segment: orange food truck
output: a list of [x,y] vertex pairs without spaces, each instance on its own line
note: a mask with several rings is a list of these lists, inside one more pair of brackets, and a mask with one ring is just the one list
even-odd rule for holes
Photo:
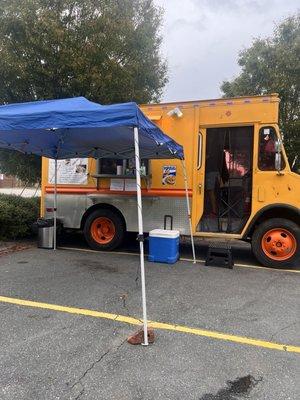
[[[291,172],[281,139],[281,135],[278,125],[279,99],[275,93],[271,95],[143,105],[141,110],[166,133],[184,147],[188,179],[188,187],[191,210],[193,235],[197,237],[226,239],[238,239],[251,242],[254,255],[262,265],[273,267],[294,267],[300,264],[300,176]],[[99,250],[111,250],[119,246],[128,232],[137,232],[136,190],[134,160],[88,159],[58,160],[58,217],[64,228],[83,230],[87,242],[91,248]],[[187,217],[183,173],[179,160],[141,160],[144,227],[145,232],[171,224],[183,235],[189,235],[189,225]],[[42,159],[42,199],[41,214],[48,218],[53,216],[54,170],[54,160]]]

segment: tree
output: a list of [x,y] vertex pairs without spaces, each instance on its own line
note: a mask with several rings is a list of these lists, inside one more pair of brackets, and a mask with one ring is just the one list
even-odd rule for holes
[[251,47],[243,51],[239,55],[238,63],[242,70],[239,76],[231,81],[224,81],[221,87],[225,97],[230,97],[242,95],[259,95],[269,93],[279,93],[280,99],[280,124],[283,131],[285,146],[291,163],[300,152],[300,12],[294,16],[286,19],[274,29],[273,36],[267,39],[256,39],[253,43]]
[[41,158],[37,156],[33,155],[25,155],[16,151],[2,149],[0,152],[0,169],[3,174],[17,177],[19,179],[28,185],[33,184],[40,182],[41,176]]
[[[161,10],[153,4],[153,0],[0,0],[0,102],[5,103],[77,96],[85,96],[91,100],[104,104],[115,102],[134,101],[141,103],[155,101],[160,97],[162,89],[166,83],[166,63],[160,56],[161,37],[159,31],[161,19]],[[20,160],[29,167],[40,169],[37,162],[32,163],[32,159],[15,153],[7,157],[7,151],[0,152],[0,167],[3,172],[11,173],[24,179],[24,173],[21,177],[16,167]],[[32,179],[37,173],[27,177]]]

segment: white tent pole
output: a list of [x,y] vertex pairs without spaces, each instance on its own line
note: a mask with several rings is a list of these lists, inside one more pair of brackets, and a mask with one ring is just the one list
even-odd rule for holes
[[195,250],[193,234],[192,228],[192,224],[191,215],[189,198],[188,193],[188,186],[187,175],[185,159],[184,159],[180,161],[182,162],[183,173],[185,186],[186,201],[187,205],[187,210],[189,222],[190,233],[192,249],[193,258],[193,262],[195,265],[196,261]]
[[141,277],[142,295],[143,317],[144,341],[143,345],[148,346],[148,335],[147,318],[146,295],[145,279],[144,256],[143,229],[142,204],[141,189],[140,166],[139,143],[139,135],[138,128],[134,126],[134,133],[135,155],[136,178],[137,194],[137,198],[138,220],[139,236],[138,236],[140,247],[140,259]]
[[53,234],[53,250],[56,250],[57,245],[56,240],[57,221],[57,159],[55,159],[55,164],[54,183],[54,200],[53,215],[54,219]]

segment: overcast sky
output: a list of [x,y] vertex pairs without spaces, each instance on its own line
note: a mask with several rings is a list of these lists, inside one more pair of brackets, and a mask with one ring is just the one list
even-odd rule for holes
[[157,4],[165,9],[162,33],[164,38],[162,49],[163,56],[167,59],[169,68],[169,82],[165,89],[164,95],[162,100],[167,101],[188,100],[220,97],[220,85],[224,79],[232,79],[239,71],[237,60],[239,51],[249,46],[255,37],[267,37],[272,33],[274,25],[286,17],[295,13],[299,7],[299,0],[154,0]]

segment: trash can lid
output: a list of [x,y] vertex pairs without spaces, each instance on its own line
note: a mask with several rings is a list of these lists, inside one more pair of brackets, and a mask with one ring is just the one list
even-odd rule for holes
[[54,220],[53,218],[49,219],[43,218],[39,218],[36,223],[38,228],[43,228],[50,227],[54,226]]

